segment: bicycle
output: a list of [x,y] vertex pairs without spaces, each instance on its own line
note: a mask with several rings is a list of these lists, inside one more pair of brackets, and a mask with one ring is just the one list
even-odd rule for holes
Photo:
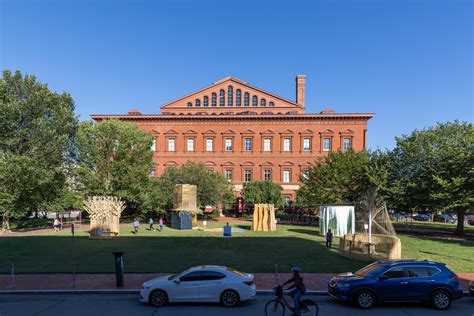
[[[265,308],[265,316],[284,316],[287,309],[293,313],[294,309],[288,302],[284,296],[283,287],[279,283],[279,279],[277,267],[275,264],[276,274],[276,283],[275,292],[276,298],[271,300],[266,303]],[[313,316],[317,316],[319,312],[319,308],[318,304],[314,301],[310,299],[304,299],[300,301],[299,307],[299,311],[301,315]]]

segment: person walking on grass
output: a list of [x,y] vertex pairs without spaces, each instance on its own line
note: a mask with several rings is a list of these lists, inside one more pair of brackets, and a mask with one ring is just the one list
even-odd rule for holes
[[326,234],[326,245],[327,249],[330,249],[332,244],[333,238],[333,234],[331,230],[332,229],[328,229],[327,233]]
[[136,217],[135,220],[133,222],[134,234],[137,234],[139,229],[139,221]]
[[150,217],[148,221],[150,231],[156,231],[153,226],[154,222],[152,217]]
[[59,232],[60,225],[60,221],[58,217],[56,217],[53,223],[53,225],[55,232]]
[[159,219],[159,224],[160,232],[164,231],[163,230],[163,218],[161,215]]

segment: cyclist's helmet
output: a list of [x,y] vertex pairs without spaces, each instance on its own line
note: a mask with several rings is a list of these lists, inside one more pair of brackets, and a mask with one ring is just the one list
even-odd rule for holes
[[294,273],[300,273],[301,271],[302,270],[298,267],[296,266],[294,267],[290,270]]

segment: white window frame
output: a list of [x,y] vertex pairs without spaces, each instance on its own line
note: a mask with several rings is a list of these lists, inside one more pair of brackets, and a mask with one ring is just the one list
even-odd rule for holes
[[291,138],[283,138],[283,151],[286,152],[290,152],[291,150]]
[[[271,182],[272,180],[272,171],[269,169],[264,169],[263,178],[264,182],[265,181]],[[268,172],[269,177],[267,180],[266,178]]]
[[[347,151],[351,149],[352,145],[351,142],[351,138],[347,137],[344,137],[343,140],[343,151]],[[348,143],[347,149],[346,146],[346,140]]]
[[[231,169],[226,169],[225,172],[225,177],[228,182],[232,182],[233,180],[233,170]],[[229,176],[230,174],[230,178]]]
[[311,150],[311,138],[303,138],[303,151],[306,152],[310,152]]
[[272,142],[271,143],[271,138],[264,138],[263,143],[264,141],[263,151],[266,152],[271,152]]
[[[244,151],[250,152],[251,150],[252,152],[252,138],[248,137],[244,138]],[[249,146],[247,149],[247,142],[248,141]]]
[[156,147],[157,149],[156,145],[157,145],[156,139],[153,139],[152,141],[151,150],[154,152],[156,152]]
[[[225,138],[225,151],[229,152],[233,151],[233,139],[231,138]],[[228,140],[230,142],[228,143]],[[229,144],[230,144],[231,145],[227,145]]]
[[167,148],[169,152],[175,152],[176,150],[176,139],[174,138],[168,138],[167,143]]
[[186,141],[186,151],[189,152],[194,152],[195,144],[195,140],[192,138],[187,138]]
[[282,175],[282,183],[291,183],[291,171],[289,170],[283,170]]
[[[252,180],[252,170],[248,169],[245,169],[244,172],[244,182],[251,182]],[[247,180],[247,175],[249,175],[249,180]]]
[[[329,152],[331,149],[331,138],[329,137],[324,137],[323,140],[323,145],[322,143],[323,151],[325,152]],[[326,146],[326,140],[328,145],[326,148],[325,144]]]
[[213,152],[214,150],[214,140],[211,138],[206,138],[206,152]]

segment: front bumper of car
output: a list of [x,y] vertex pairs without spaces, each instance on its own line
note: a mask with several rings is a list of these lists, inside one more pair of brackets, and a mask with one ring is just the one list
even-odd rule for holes
[[328,285],[328,294],[334,299],[338,301],[345,302],[353,300],[349,292],[350,286],[348,283],[343,285],[331,282],[330,282]]

